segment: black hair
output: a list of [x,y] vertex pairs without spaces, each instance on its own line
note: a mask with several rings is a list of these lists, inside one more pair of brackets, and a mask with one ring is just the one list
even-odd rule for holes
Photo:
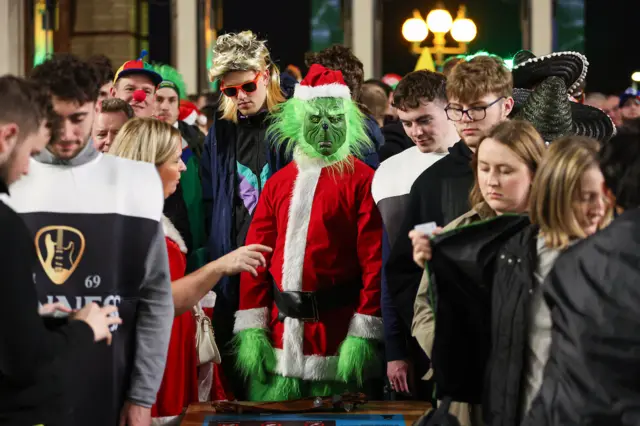
[[61,53],[55,55],[32,70],[30,78],[38,84],[47,89],[50,94],[63,100],[68,101],[74,101],[82,105],[88,102],[95,102],[98,97],[100,87],[98,74],[93,66],[71,54]]
[[0,105],[0,124],[15,123],[19,128],[20,134],[19,138],[21,142],[26,137],[38,131],[43,121],[51,122],[53,115],[50,98],[46,90],[42,88],[35,83],[21,78],[10,75],[0,76],[0,97],[3,101]]
[[431,102],[439,100],[445,103],[447,99],[446,92],[446,79],[444,75],[440,73],[427,70],[419,70],[408,74],[400,80],[393,93],[393,106],[405,112],[406,110],[419,108],[425,102]]
[[616,199],[616,204],[624,209],[629,209],[640,207],[640,131],[634,128],[628,129],[622,127],[617,135],[604,145],[600,152],[600,167],[604,177],[606,185],[612,192]]

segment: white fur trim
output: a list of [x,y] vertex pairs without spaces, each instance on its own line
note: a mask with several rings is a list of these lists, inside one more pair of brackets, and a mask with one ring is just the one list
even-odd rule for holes
[[234,334],[236,334],[246,329],[257,328],[264,329],[268,329],[269,313],[267,307],[257,308],[244,310],[240,310],[235,313]]
[[301,148],[295,146],[293,154],[293,158],[297,165],[299,170],[307,169],[312,168],[319,168],[328,167],[338,162],[333,160],[333,162],[327,161],[326,157],[310,157],[303,152]]
[[327,85],[317,86],[315,87],[297,84],[294,91],[294,98],[305,100],[310,100],[316,98],[340,98],[351,99],[351,94],[349,89],[346,85],[338,83],[333,83]]
[[355,314],[350,322],[348,334],[350,336],[359,337],[368,339],[383,340],[383,325],[382,318],[367,315]]
[[216,293],[212,291],[209,291],[200,301],[200,303],[201,307],[206,308],[211,308],[215,307],[216,297]]
[[[288,214],[288,221],[284,247],[282,277],[282,287],[284,291],[302,291],[302,275],[309,223],[316,188],[322,169],[320,164],[304,168],[298,168],[298,174],[295,181]],[[284,322],[282,375],[288,377],[301,377],[304,372],[303,340],[304,336],[304,323],[298,319],[287,317]]]
[[[288,377],[294,377],[310,381],[338,381],[337,373],[338,367],[339,356],[304,355],[303,360],[303,367],[300,375],[293,375],[285,373],[286,358],[283,350],[275,348],[275,352],[277,361],[275,372],[280,375]],[[383,376],[383,370],[376,368],[369,368],[364,371],[365,378],[378,378]]]
[[338,361],[338,356],[329,356],[307,355],[303,356],[303,365],[300,371],[301,374],[293,375],[287,375],[286,362],[286,358],[284,350],[280,349],[275,349],[276,359],[277,357],[276,373],[283,376],[300,378],[304,380],[311,380],[315,381],[324,380],[336,380]]
[[178,245],[182,253],[186,254],[188,250],[184,241],[182,237],[177,229],[173,224],[167,217],[163,215],[161,219],[162,224],[164,233],[166,237],[167,237]]
[[205,364],[198,367],[198,398],[199,402],[210,402],[211,392],[213,381],[214,365],[213,361]]
[[198,117],[198,114],[196,110],[194,110],[186,116],[182,121],[190,125],[194,125],[195,124]]

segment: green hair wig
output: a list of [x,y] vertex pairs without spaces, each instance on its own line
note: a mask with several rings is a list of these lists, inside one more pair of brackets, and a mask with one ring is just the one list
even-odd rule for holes
[[276,149],[284,148],[287,155],[292,155],[294,148],[299,148],[306,157],[324,159],[327,165],[335,165],[342,166],[351,154],[360,159],[364,157],[365,153],[371,149],[371,142],[365,130],[364,115],[351,99],[341,99],[346,121],[346,141],[333,155],[324,156],[319,153],[309,144],[305,141],[304,124],[306,114],[313,112],[315,102],[320,102],[324,99],[336,99],[334,98],[317,98],[310,100],[303,100],[296,98],[291,98],[277,107],[271,114],[272,122],[268,129],[267,134],[269,139]]
[[158,63],[151,64],[154,71],[162,76],[163,80],[167,80],[173,82],[177,87],[179,92],[178,94],[181,99],[187,99],[187,89],[182,74],[178,70],[174,68],[169,65]]

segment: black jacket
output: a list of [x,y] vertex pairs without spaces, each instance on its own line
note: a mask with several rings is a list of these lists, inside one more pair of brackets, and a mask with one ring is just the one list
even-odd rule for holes
[[491,329],[491,291],[498,253],[507,241],[530,224],[528,217],[519,215],[503,215],[495,218],[460,227],[434,237],[432,241],[432,258],[427,267],[433,281],[430,287],[435,291],[435,338],[433,347],[432,362],[438,399],[450,397],[455,401],[482,404],[485,371],[490,351]]
[[[413,184],[410,192],[407,213],[398,235],[405,236],[418,224],[434,221],[438,226],[443,226],[470,210],[468,198],[474,179],[471,164],[472,152],[462,140],[449,149],[449,154],[424,171]],[[404,323],[410,330],[413,317],[413,306],[423,271],[413,261],[411,240],[407,237],[400,237],[392,247],[388,262],[384,265],[390,294],[393,298]]]
[[623,426],[640,425],[640,208],[625,212],[602,231],[570,248],[559,257],[546,281],[545,300],[551,312],[553,328],[551,346],[541,388],[522,426]]
[[[43,319],[38,314],[38,300],[33,276],[38,262],[33,237],[20,217],[0,200],[0,269],[2,276],[0,287],[4,302],[0,312],[0,424],[32,426],[38,424],[57,425],[65,408],[65,386],[68,382],[62,373],[67,355],[73,352],[83,353],[92,346],[94,337],[91,328],[84,322],[74,320],[63,326],[57,326],[65,321]],[[7,187],[0,180],[0,193],[7,193]]]
[[382,134],[384,138],[384,144],[378,150],[380,162],[381,162],[415,145],[413,142],[406,134],[400,121],[395,120],[385,124],[381,129]]
[[538,226],[530,225],[512,237],[501,250],[496,260],[491,297],[491,352],[487,366],[483,410],[485,423],[489,426],[512,426],[518,424],[522,415],[520,411],[523,399],[522,393],[528,332],[528,302],[536,282],[535,273],[537,262],[537,244]]

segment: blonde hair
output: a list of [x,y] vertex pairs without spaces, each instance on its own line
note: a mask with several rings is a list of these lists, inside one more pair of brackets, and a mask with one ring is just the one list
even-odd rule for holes
[[[264,41],[258,40],[252,31],[244,31],[236,34],[232,33],[226,34],[217,38],[213,51],[213,62],[209,72],[209,77],[212,82],[223,77],[229,72],[238,71],[253,71],[258,72],[269,71],[270,79],[267,86],[267,94],[266,98],[268,111],[272,112],[277,105],[285,101],[280,86],[280,75],[278,67],[271,61],[270,54]],[[237,122],[237,108],[232,100],[222,95],[219,109],[223,113],[222,118],[230,121]]]
[[504,63],[502,59],[494,55],[483,55],[476,56],[469,60],[461,60],[453,67],[447,77],[446,88],[447,98],[463,104],[468,104],[476,102],[486,95],[493,94],[507,98],[512,96],[513,86],[513,78],[511,73]]
[[159,166],[170,160],[176,151],[176,143],[181,143],[181,135],[179,130],[164,122],[153,118],[136,118],[128,120],[118,133],[108,153],[117,156],[137,161],[147,162]]
[[483,141],[490,138],[498,142],[513,151],[528,168],[532,175],[534,176],[543,157],[545,150],[545,144],[542,138],[530,122],[522,120],[506,120],[495,126],[479,143],[472,160],[472,168],[475,178],[474,185],[469,196],[471,208],[484,201],[478,182],[477,167],[478,169],[478,152]]
[[[539,226],[547,247],[561,249],[566,248],[570,240],[576,237],[583,238],[587,236],[580,225],[573,208],[576,194],[580,189],[580,180],[584,172],[593,167],[599,167],[598,156],[600,145],[596,140],[579,136],[567,136],[552,143],[546,154],[533,183],[529,203],[529,209],[531,221]],[[606,226],[612,217],[610,207],[599,228]]]

